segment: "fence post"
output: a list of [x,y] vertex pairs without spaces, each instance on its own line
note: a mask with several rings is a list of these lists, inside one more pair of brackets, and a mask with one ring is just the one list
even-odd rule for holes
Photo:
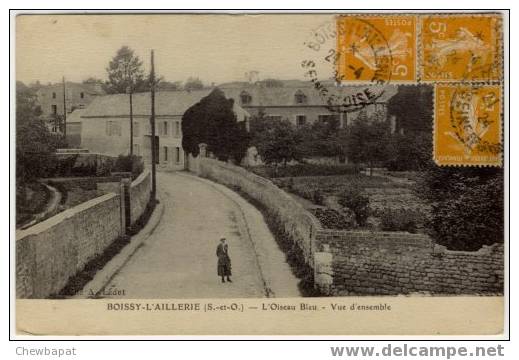
[[120,216],[121,232],[121,236],[125,236],[127,232],[125,227],[131,225],[128,218],[129,212],[129,188],[128,183],[129,185],[129,179],[121,179],[119,192],[120,196]]

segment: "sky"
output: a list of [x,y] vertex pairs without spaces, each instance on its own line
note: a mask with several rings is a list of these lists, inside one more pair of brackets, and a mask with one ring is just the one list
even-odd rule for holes
[[[319,53],[304,46],[315,28],[334,21],[333,15],[323,14],[217,15],[149,15],[19,15],[16,20],[16,77],[27,84],[38,80],[42,83],[61,81],[63,75],[70,81],[80,81],[92,76],[105,80],[107,64],[122,45],[130,46],[143,61],[145,69],[149,72],[150,50],[154,48],[156,73],[169,81],[184,81],[190,76],[198,77],[206,84],[245,80],[245,73],[252,70],[259,71],[259,78],[304,79],[301,62],[308,58],[323,58],[328,54],[323,47]],[[327,68],[325,78],[332,77],[332,70]]]

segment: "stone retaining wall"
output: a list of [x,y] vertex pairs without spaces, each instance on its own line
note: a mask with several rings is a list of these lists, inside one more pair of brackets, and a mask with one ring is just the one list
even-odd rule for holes
[[124,229],[121,220],[121,207],[119,195],[111,193],[88,201],[58,214],[25,230],[16,231],[16,290],[18,298],[46,298],[52,294],[58,293],[66,284],[69,278],[81,270],[87,262],[97,255],[102,253],[116,238],[124,234]]
[[328,245],[333,256],[331,267],[333,281],[329,291],[331,295],[339,296],[350,295],[390,295],[420,293],[441,294],[502,294],[504,279],[504,253],[502,244],[485,247],[476,252],[450,251],[441,246],[434,245],[426,235],[395,232],[371,232],[323,230],[317,235],[319,243]]
[[[97,186],[111,192],[64,211],[27,229],[16,232],[16,285],[18,298],[46,298],[53,294],[57,294],[66,284],[71,276],[82,270],[87,262],[104,251],[112,242],[120,236],[125,235],[126,228],[125,209],[124,201],[121,201],[121,184],[117,178],[89,178],[63,179],[62,186],[69,187],[88,187]],[[130,216],[131,224],[135,223],[144,212],[150,199],[151,185],[150,171],[144,170],[142,174],[127,187],[130,203]],[[106,182],[112,180],[117,182]]]
[[275,185],[269,180],[256,175],[240,167],[212,159],[199,156],[188,161],[189,169],[200,176],[205,177],[232,188],[236,188],[243,192],[260,203],[280,221],[284,226],[286,232],[290,237],[302,250],[307,264],[313,268],[313,255],[315,251],[315,237],[321,226],[318,220],[289,195]]
[[130,196],[130,212],[131,226],[139,219],[146,209],[150,200],[151,188],[151,175],[149,170],[145,169],[139,176],[139,177],[132,182],[129,188]]
[[448,251],[444,247],[434,244],[427,235],[398,232],[347,231],[322,229],[318,220],[291,197],[268,180],[249,172],[243,168],[212,159],[201,156],[189,159],[189,169],[201,176],[231,187],[237,188],[258,201],[276,216],[284,225],[286,231],[304,252],[305,260],[314,270],[315,285],[323,294],[335,296],[356,295],[392,295],[417,293],[440,294],[502,294],[504,281],[504,249],[502,244],[485,247],[477,252]]

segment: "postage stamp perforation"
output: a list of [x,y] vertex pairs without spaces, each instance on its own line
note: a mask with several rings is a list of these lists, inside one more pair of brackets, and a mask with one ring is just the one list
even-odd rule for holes
[[[503,110],[503,84],[493,84],[481,83],[475,84],[464,82],[434,84],[433,99],[434,104],[433,111],[433,161],[440,166],[447,166],[462,167],[466,166],[477,167],[502,167],[504,159],[504,151],[502,147],[504,143],[503,132],[504,121]],[[483,154],[478,155],[474,154],[465,157],[465,161],[457,159],[464,156],[463,151],[446,150],[450,146],[446,145],[447,133],[441,130],[446,128],[445,122],[450,123],[454,129],[456,123],[458,128],[448,132],[457,134],[460,129],[463,135],[459,140],[463,148]],[[447,116],[438,101],[438,94],[441,90],[454,90],[448,99],[444,100],[449,104],[449,115]],[[487,104],[486,97],[496,95],[490,90],[498,90],[499,94],[493,103]],[[479,112],[482,106],[488,106],[492,108],[497,101],[499,105],[498,110],[486,111]],[[444,159],[440,161],[440,150],[445,153],[447,158],[453,156],[450,160]],[[477,160],[481,157],[491,158],[492,161]],[[483,127],[484,132],[477,134],[476,129]],[[496,143],[490,143],[489,137],[493,139]],[[494,135],[487,135],[487,129],[489,134],[494,131]],[[482,127],[480,119],[484,119]],[[469,136],[466,134],[468,125]],[[478,97],[484,100],[478,102]],[[471,93],[467,98],[466,93]],[[485,150],[480,150],[480,146]]]
[[429,14],[420,16],[419,25],[418,55],[419,60],[418,71],[420,81],[427,82],[480,81],[500,81],[503,73],[502,64],[503,45],[502,20],[502,14],[498,12],[491,13],[447,14]]

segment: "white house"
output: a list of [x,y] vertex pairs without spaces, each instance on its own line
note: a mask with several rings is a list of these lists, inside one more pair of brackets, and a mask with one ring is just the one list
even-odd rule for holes
[[[129,95],[125,94],[98,96],[81,114],[81,147],[93,152],[116,156],[122,154],[129,154],[130,140],[130,114]],[[185,156],[182,146],[181,120],[184,112],[210,93],[212,89],[203,90],[185,91],[157,92],[155,98],[156,141],[157,161],[160,168],[169,169],[184,169]],[[151,109],[151,93],[135,93],[133,97],[133,151],[135,155],[142,156],[145,163],[151,163],[151,127],[150,123]],[[246,121],[249,115],[235,101],[234,110],[238,121]]]

